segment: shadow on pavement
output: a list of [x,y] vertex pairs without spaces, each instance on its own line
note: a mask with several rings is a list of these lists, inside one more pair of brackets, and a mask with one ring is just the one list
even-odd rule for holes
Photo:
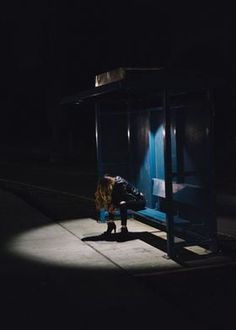
[[[116,233],[109,236],[105,234],[90,236],[83,238],[82,241],[87,242],[91,241],[95,242],[102,241],[106,241],[123,242],[135,240],[141,240],[149,245],[150,245],[159,250],[163,251],[164,254],[167,254],[167,247],[166,240],[151,233],[146,231],[141,232],[129,232],[125,236],[120,233]],[[174,261],[183,266],[188,266],[187,262],[191,261],[207,259],[214,255],[214,253],[211,253],[203,255],[199,255],[190,250],[184,249],[181,245],[177,249],[177,254]]]
[[[169,329],[193,329],[203,330],[230,329],[235,317],[235,278],[236,270],[235,266],[229,266],[219,269],[209,269],[186,273],[172,274],[161,276],[145,276],[139,279],[109,270],[63,268],[63,267],[47,264],[42,264],[12,256],[6,256],[1,250],[0,257],[1,322],[5,325],[5,329],[12,329],[24,327],[24,329],[60,328],[67,329],[75,328],[82,329],[148,329],[154,326]],[[21,211],[13,206],[22,205],[14,196],[8,199],[2,199],[0,230],[1,244],[17,233],[55,222],[59,219],[82,218],[92,215],[93,211],[92,205],[83,203],[77,199],[70,201],[68,197],[55,194],[48,194],[26,191],[15,191],[14,193],[32,206],[29,215],[26,211],[28,207]],[[147,232],[130,232],[127,240],[140,239],[153,246],[165,251],[165,241]],[[83,238],[85,242],[90,240],[97,241],[105,239],[100,235]],[[118,234],[111,239],[120,242]],[[4,207],[8,207],[8,219],[5,211]],[[189,258],[193,257],[190,252],[186,252]],[[33,210],[34,207],[42,213]]]

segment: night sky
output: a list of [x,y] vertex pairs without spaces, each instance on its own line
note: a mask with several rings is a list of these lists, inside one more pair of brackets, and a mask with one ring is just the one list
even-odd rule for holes
[[[220,76],[226,80],[227,89],[219,96],[216,121],[217,149],[224,153],[223,157],[226,161],[228,156],[236,147],[236,139],[232,117],[236,101],[234,96],[236,79],[234,11],[231,7],[223,7],[216,3],[208,4],[188,1],[184,3],[154,0],[100,1],[91,0],[79,1],[43,1],[8,1],[1,5],[1,79],[2,85],[0,133],[1,139],[0,146],[5,150],[9,148],[44,148],[51,139],[53,122],[55,121],[56,105],[62,97],[93,87],[95,75],[121,66],[132,67],[157,67],[182,68],[200,71]],[[84,120],[88,127],[90,118]]]

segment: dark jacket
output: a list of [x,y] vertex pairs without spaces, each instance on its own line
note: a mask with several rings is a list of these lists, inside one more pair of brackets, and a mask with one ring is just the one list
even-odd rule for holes
[[137,201],[144,198],[143,194],[133,185],[123,178],[119,176],[115,176],[115,183],[113,188],[112,197],[112,204],[116,207],[118,207],[121,201]]

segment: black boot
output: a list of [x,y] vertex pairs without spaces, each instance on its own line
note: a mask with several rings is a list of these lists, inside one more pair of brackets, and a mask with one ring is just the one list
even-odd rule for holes
[[103,235],[108,236],[110,236],[113,230],[114,230],[115,234],[116,232],[116,225],[113,221],[109,221],[108,223],[107,221],[107,231],[104,232]]
[[122,242],[128,240],[129,238],[129,232],[126,226],[122,225],[121,229],[120,230],[118,241]]
[[126,235],[129,233],[128,230],[126,226],[122,226],[121,229],[121,235],[125,236]]

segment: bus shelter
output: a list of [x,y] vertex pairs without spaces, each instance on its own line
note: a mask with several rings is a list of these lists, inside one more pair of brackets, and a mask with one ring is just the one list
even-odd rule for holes
[[97,161],[98,172],[99,176],[106,173],[123,176],[134,184],[145,194],[147,201],[146,209],[134,213],[133,216],[165,229],[167,236],[167,255],[171,258],[175,258],[179,246],[199,245],[213,251],[217,250],[217,226],[215,210],[214,169],[213,141],[214,131],[214,115],[213,92],[218,86],[218,80],[195,73],[171,71],[160,68],[143,69],[125,68],[121,68],[95,76],[95,88],[63,100],[64,103],[77,103],[79,108],[81,103],[92,102],[95,108]]

